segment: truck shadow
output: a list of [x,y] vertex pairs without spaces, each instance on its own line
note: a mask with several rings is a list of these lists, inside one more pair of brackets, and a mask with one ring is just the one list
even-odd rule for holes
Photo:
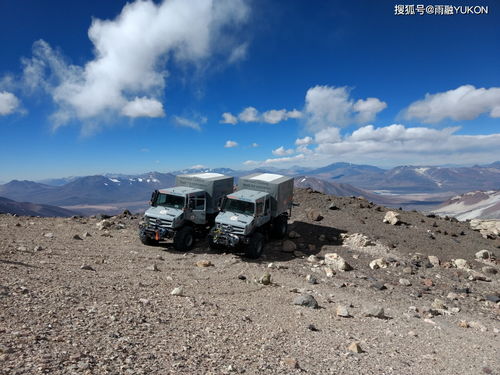
[[[341,246],[342,244],[341,234],[346,232],[346,231],[331,227],[299,221],[296,221],[289,225],[288,231],[289,235],[294,231],[299,237],[290,238],[288,236],[281,240],[270,238],[266,243],[264,252],[261,258],[257,259],[253,259],[247,258],[243,252],[226,250],[218,251],[209,250],[207,238],[197,238],[195,246],[190,252],[195,254],[206,253],[210,253],[215,254],[219,253],[230,252],[241,256],[243,261],[256,263],[281,262],[289,261],[298,257],[303,256],[307,257],[311,255],[315,255],[321,252],[321,248],[326,245]],[[287,239],[296,244],[296,252],[283,252],[283,244]],[[169,242],[167,243],[161,243],[159,246],[162,250],[175,253],[184,253],[174,249],[173,244]]]
[[[338,246],[342,245],[341,234],[347,232],[333,227],[310,223],[311,222],[296,221],[289,225],[288,232],[290,237],[294,237],[292,231],[300,236],[293,238],[287,237],[282,240],[270,240],[267,245],[263,257],[256,260],[247,260],[250,261],[263,262],[288,261],[297,258],[297,255],[307,257],[311,255],[316,255],[321,252],[321,248],[326,245]],[[289,240],[295,243],[297,253],[283,251],[283,241]]]

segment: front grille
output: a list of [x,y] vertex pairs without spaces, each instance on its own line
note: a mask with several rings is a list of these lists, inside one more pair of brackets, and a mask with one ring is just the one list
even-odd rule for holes
[[146,221],[146,222],[149,227],[162,228],[171,228],[172,226],[172,220],[167,219],[163,219],[151,217],[148,217]]
[[220,229],[225,232],[229,233],[240,234],[244,234],[245,228],[234,226],[227,224],[219,224]]

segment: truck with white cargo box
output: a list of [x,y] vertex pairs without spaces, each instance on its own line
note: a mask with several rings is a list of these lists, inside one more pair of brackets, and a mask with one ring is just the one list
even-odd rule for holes
[[215,219],[215,225],[211,230],[208,237],[210,247],[215,249],[224,248],[243,248],[247,256],[251,258],[259,258],[262,254],[266,238],[270,235],[276,238],[282,238],[286,235],[288,227],[288,218],[291,213],[293,197],[293,178],[281,175],[268,173],[255,173],[239,179],[237,191],[227,195],[222,204],[221,211]]
[[174,187],[153,191],[151,198],[151,207],[145,212],[143,224],[140,228],[140,238],[142,243],[148,245],[156,245],[162,240],[172,237],[174,246],[177,250],[184,251],[188,250],[193,246],[195,235],[206,234],[213,225],[223,198],[234,190],[234,178],[217,173],[199,173],[197,174],[177,175]]

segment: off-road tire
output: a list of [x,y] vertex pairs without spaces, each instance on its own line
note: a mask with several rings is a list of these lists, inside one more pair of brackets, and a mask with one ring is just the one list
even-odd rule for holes
[[288,231],[288,217],[285,215],[280,215],[274,219],[272,227],[272,232],[271,230],[272,237],[279,239],[283,239],[286,235]]
[[215,251],[221,251],[223,248],[223,246],[214,242],[212,236],[208,236],[208,245],[210,249],[210,250]]
[[176,232],[174,236],[173,243],[175,249],[179,251],[186,251],[190,250],[193,246],[194,242],[194,229],[190,226],[185,226]]
[[258,232],[257,232],[252,235],[252,236],[246,248],[246,252],[245,253],[247,257],[253,259],[257,259],[262,255],[264,248],[264,235]]
[[141,230],[139,233],[139,236],[142,244],[149,246],[158,246],[159,242],[146,235],[146,233],[145,232]]

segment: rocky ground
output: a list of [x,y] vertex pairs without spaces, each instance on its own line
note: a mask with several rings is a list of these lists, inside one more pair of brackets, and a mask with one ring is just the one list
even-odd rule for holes
[[297,190],[288,240],[269,242],[263,259],[251,261],[236,254],[210,252],[202,239],[190,253],[178,253],[167,243],[157,247],[145,247],[138,239],[138,217],[122,215],[103,222],[101,218],[76,218],[64,219],[0,216],[0,374],[295,374],[500,374],[500,339],[499,266],[493,255],[499,253],[500,241],[495,235],[473,231],[467,223],[403,211],[387,214],[388,209],[357,198],[341,198],[315,193],[310,190]]

